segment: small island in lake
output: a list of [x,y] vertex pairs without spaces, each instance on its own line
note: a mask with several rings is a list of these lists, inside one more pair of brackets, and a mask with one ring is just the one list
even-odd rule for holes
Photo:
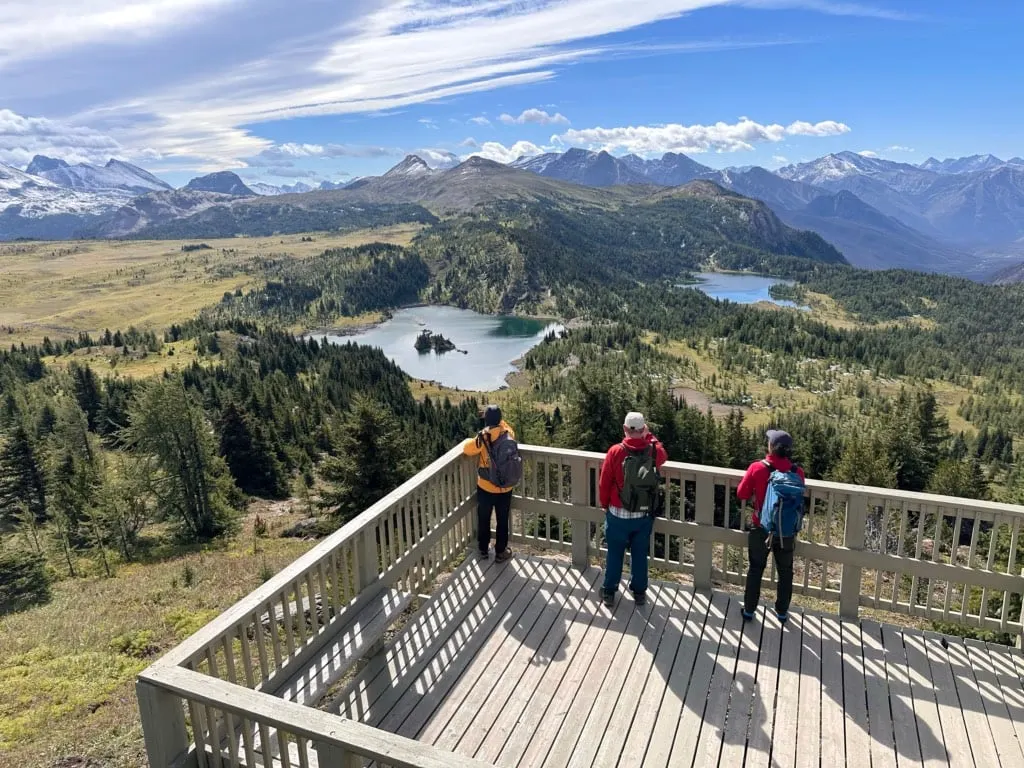
[[457,350],[455,344],[440,334],[434,334],[429,329],[425,329],[419,335],[414,344],[416,349],[420,354],[424,354],[432,350],[436,353],[439,354]]

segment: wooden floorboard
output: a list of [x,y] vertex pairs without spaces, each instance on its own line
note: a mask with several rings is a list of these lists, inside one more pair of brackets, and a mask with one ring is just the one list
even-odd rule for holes
[[908,666],[908,672],[915,715],[917,720],[918,733],[922,762],[925,768],[948,768],[949,764],[948,752],[943,735],[938,708],[923,636],[916,630],[904,629],[902,633]]
[[941,723],[943,740],[948,756],[950,768],[985,768],[975,763],[971,749],[966,727],[946,649],[947,641],[939,635],[931,632],[924,632],[925,649],[929,662],[930,682],[933,687]]
[[821,674],[822,670],[821,657],[821,617],[816,615],[803,615],[800,660],[799,696],[800,708],[798,716],[796,762],[797,768],[819,768],[820,764],[821,732]]
[[871,621],[862,621],[860,625],[865,675],[865,683],[870,741],[870,760],[871,768],[893,768],[897,767],[888,675],[880,625]]
[[676,583],[651,583],[647,605],[638,609],[627,591],[620,591],[611,610],[600,602],[601,570],[592,567],[580,572],[554,559],[522,558],[503,564],[471,560],[461,566],[382,651],[366,663],[332,707],[346,716],[505,768],[813,768],[1024,768],[1024,657],[1011,649],[932,633],[793,610],[784,627],[763,607],[749,623],[742,622],[739,597],[720,592],[708,596]]
[[822,670],[821,699],[821,752],[820,757],[822,766],[846,765],[843,666],[849,662],[844,658],[841,631],[841,622],[838,616],[821,617],[822,644],[821,648]]
[[1002,694],[987,648],[984,643],[970,639],[964,641],[969,662],[977,680],[983,704],[1002,767],[1015,766],[1024,766],[1024,755],[1013,724],[1010,719],[1010,714]]

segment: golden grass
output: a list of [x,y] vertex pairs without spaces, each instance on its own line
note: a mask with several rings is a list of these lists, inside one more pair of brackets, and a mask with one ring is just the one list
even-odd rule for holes
[[[263,279],[248,267],[254,258],[275,255],[300,259],[316,255],[329,248],[350,247],[374,241],[408,244],[423,227],[411,224],[364,230],[344,234],[332,233],[295,234],[276,237],[148,241],[94,241],[22,243],[0,246],[0,341],[38,343],[46,336],[56,340],[73,337],[82,331],[94,334],[133,326],[159,331],[173,323],[193,318],[199,310],[220,300],[225,292],[257,286]],[[204,242],[212,249],[182,253],[182,245]]]
[[[274,538],[258,540],[259,552],[254,554],[251,528],[221,549],[208,549],[154,563],[121,565],[111,579],[94,577],[65,580],[55,585],[51,603],[0,619],[0,737],[0,767],[49,768],[58,760],[73,755],[90,758],[109,768],[136,768],[145,762],[133,677],[161,652],[170,648],[259,585],[263,563],[275,573],[311,547],[312,542]],[[296,517],[289,513],[272,519],[275,529]],[[192,586],[185,586],[184,571],[186,562],[195,574]]]

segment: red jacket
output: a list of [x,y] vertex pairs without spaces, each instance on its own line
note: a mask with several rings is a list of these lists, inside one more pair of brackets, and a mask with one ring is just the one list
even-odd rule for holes
[[[752,515],[752,522],[755,527],[760,526],[760,519],[759,514],[763,505],[769,480],[772,470],[761,461],[757,461],[750,465],[738,486],[736,494],[739,500],[744,501],[753,498],[754,502],[754,507]],[[792,469],[793,463],[790,459],[777,456],[768,455],[765,460],[769,461],[776,470],[787,472]],[[801,478],[806,479],[802,468],[797,466],[797,471]]]
[[667,454],[663,446],[651,433],[641,438],[626,438],[622,442],[611,447],[607,453],[601,469],[599,484],[599,502],[602,509],[611,506],[622,507],[620,491],[624,483],[624,463],[627,453],[625,446],[634,451],[642,450],[649,444],[655,445],[655,464],[659,469],[667,460]]

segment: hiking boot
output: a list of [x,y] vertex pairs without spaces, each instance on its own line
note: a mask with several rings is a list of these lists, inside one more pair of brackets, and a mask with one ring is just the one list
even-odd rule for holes
[[785,624],[788,619],[788,612],[784,612],[782,613],[776,612],[776,616],[778,620],[781,624]]
[[754,612],[749,612],[741,606],[741,612],[744,622],[748,622],[754,619],[755,615]]
[[646,591],[634,591],[632,592],[636,606],[642,606],[646,604]]
[[513,557],[513,552],[510,548],[506,548],[503,552],[496,554],[495,559],[496,562],[505,562]]
[[604,605],[610,608],[614,607],[615,594],[614,590],[606,590],[602,590],[602,601]]

